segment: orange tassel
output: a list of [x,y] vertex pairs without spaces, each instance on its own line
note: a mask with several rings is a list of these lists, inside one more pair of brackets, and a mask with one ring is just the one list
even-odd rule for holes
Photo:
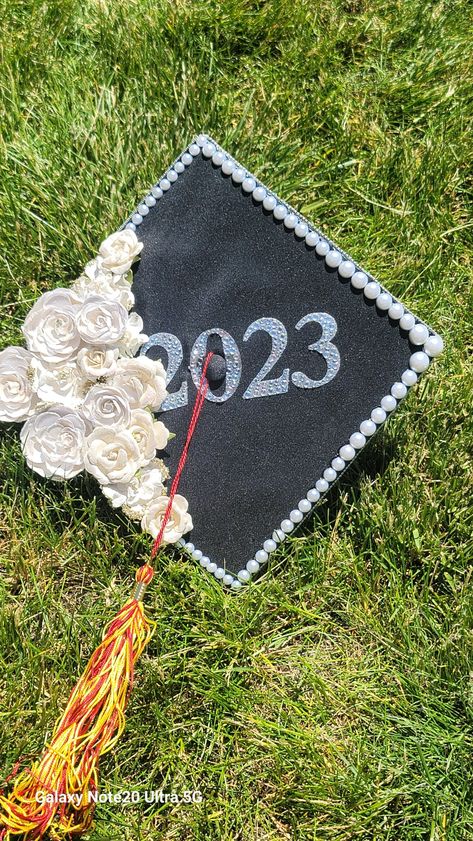
[[141,599],[146,585],[152,576],[152,568],[146,565],[137,572],[137,586],[133,598],[129,599],[105,630],[102,641],[95,651],[71,695],[64,713],[55,727],[51,741],[40,761],[20,773],[8,798],[0,794],[0,840],[9,841],[15,835],[27,834],[28,839],[42,838],[48,829],[52,838],[60,838],[72,834],[80,834],[88,828],[92,820],[98,783],[98,766],[100,757],[111,749],[120,736],[125,726],[125,712],[134,677],[135,664],[151,637],[154,625],[146,618]]

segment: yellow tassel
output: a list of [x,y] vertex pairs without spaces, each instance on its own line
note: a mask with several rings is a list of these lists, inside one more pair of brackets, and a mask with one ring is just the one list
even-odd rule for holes
[[10,841],[14,836],[23,835],[29,840],[41,838],[48,830],[51,838],[60,839],[72,834],[80,834],[88,828],[92,820],[98,783],[98,759],[113,747],[125,727],[125,711],[133,682],[135,665],[151,636],[155,625],[146,618],[141,599],[146,585],[152,574],[151,568],[146,566],[139,570],[138,583],[134,596],[128,600],[105,630],[102,641],[93,654],[84,672],[71,694],[65,712],[55,727],[51,741],[42,758],[29,769],[22,771],[15,780],[9,797],[0,794],[0,841]]

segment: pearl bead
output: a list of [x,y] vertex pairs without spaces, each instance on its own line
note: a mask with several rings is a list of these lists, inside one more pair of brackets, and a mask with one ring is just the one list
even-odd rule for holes
[[397,399],[401,399],[407,394],[407,389],[405,385],[401,382],[395,382],[391,388],[391,394]]
[[376,407],[371,413],[371,418],[374,423],[379,424],[383,423],[386,418],[386,412],[380,407]]
[[303,513],[308,513],[311,509],[311,503],[306,499],[302,499],[298,504],[298,506],[299,510]]
[[315,247],[319,241],[320,239],[319,235],[314,231],[310,230],[306,235],[305,238],[305,242],[307,246],[311,247]]
[[179,174],[181,174],[185,169],[184,163],[181,161],[177,161],[174,165],[174,170]]
[[281,522],[280,526],[281,530],[285,533],[289,533],[293,530],[294,526],[294,523],[289,519],[285,519]]
[[429,336],[429,332],[427,327],[420,323],[416,323],[409,332],[409,340],[412,344],[417,345],[423,345]]
[[341,457],[345,461],[349,461],[353,459],[356,453],[354,448],[350,444],[346,444],[341,447],[339,452]]
[[149,207],[145,204],[143,203],[138,206],[138,213],[140,213],[143,217],[149,214]]
[[229,586],[231,586],[234,580],[233,576],[229,574],[225,574],[222,580],[224,585]]
[[342,262],[342,258],[341,254],[337,251],[331,248],[325,257],[325,261],[330,268],[337,268],[340,264]]
[[256,182],[253,178],[249,177],[247,177],[243,180],[242,184],[242,188],[245,192],[250,193],[252,193],[256,187]]
[[263,547],[266,552],[270,553],[276,550],[277,547],[277,543],[272,539],[268,539],[264,541]]
[[374,281],[369,281],[364,289],[364,294],[367,299],[372,300],[376,299],[380,293],[380,287],[378,283]]
[[214,144],[210,143],[205,143],[202,148],[202,153],[204,157],[208,158],[212,157],[216,150]]
[[376,298],[376,305],[379,310],[384,311],[388,311],[391,306],[392,302],[392,296],[385,292],[383,292]]
[[284,532],[280,529],[275,529],[273,532],[272,536],[273,540],[277,543],[279,543],[285,540],[286,536]]
[[320,256],[321,256],[325,257],[328,253],[330,249],[329,243],[324,240],[319,239],[318,243],[316,245],[316,253]]
[[267,194],[266,190],[263,187],[259,186],[253,190],[253,196],[254,200],[258,202],[262,202],[265,198]]
[[342,471],[345,467],[345,462],[339,455],[332,460],[331,465],[332,467],[337,473]]
[[368,419],[363,421],[360,425],[360,429],[361,433],[367,437],[369,437],[375,433],[376,429],[376,424],[370,419]]
[[176,545],[178,546],[185,547],[186,545],[186,541],[184,538],[180,538],[177,542]]
[[424,372],[428,367],[430,363],[430,360],[427,354],[421,351],[418,351],[411,355],[409,363],[411,369],[418,373]]
[[130,230],[135,231],[136,231],[136,225],[132,222],[131,221],[127,223],[125,227]]
[[397,404],[395,398],[391,395],[387,395],[381,399],[381,406],[384,411],[389,412],[393,411],[396,407]]
[[164,192],[170,189],[171,183],[167,178],[163,178],[159,183],[159,185]]
[[142,214],[136,213],[132,215],[132,222],[136,225],[140,225],[143,220]]
[[200,560],[200,565],[204,568],[205,568],[209,565],[210,561],[210,560],[207,556],[203,556]]
[[168,179],[170,183],[174,183],[178,178],[178,173],[174,170],[176,169],[171,169],[166,173],[167,179]]
[[190,155],[194,157],[200,154],[200,147],[196,144],[191,144],[189,148],[189,151]]
[[282,204],[277,204],[273,212],[275,219],[279,221],[284,219],[288,212],[286,207]]
[[203,554],[201,550],[196,549],[193,553],[192,551],[192,558],[195,560],[200,560],[203,556]]
[[331,482],[335,481],[336,477],[337,477],[336,470],[331,467],[325,469],[324,472],[323,476],[326,481],[330,483]]
[[196,138],[196,143],[199,147],[203,147],[206,142],[207,142],[207,138],[205,135],[201,134]]
[[151,192],[153,196],[157,199],[159,199],[163,196],[163,192],[161,188],[158,186],[152,188]]
[[298,217],[293,213],[289,213],[285,216],[284,221],[284,225],[287,229],[291,230],[295,229],[296,226],[298,221]]
[[351,278],[351,285],[356,289],[360,290],[365,288],[368,282],[367,276],[364,272],[358,271],[353,274]]
[[225,575],[225,571],[224,569],[220,567],[221,568],[217,568],[214,574],[216,579],[223,579],[224,575]]
[[249,570],[243,569],[245,570],[241,570],[238,574],[238,578],[243,582],[247,582],[251,579],[251,574],[247,571]]
[[189,166],[192,162],[192,155],[187,152],[183,154],[181,159],[183,163],[185,166]]
[[234,579],[231,585],[231,588],[235,590],[237,590],[241,589],[242,585],[241,581]]
[[390,307],[388,311],[388,316],[393,320],[399,320],[403,316],[404,312],[404,308],[401,303],[395,302]]
[[401,377],[402,383],[409,387],[414,385],[417,381],[418,378],[416,373],[413,370],[407,369],[403,373]]
[[312,503],[313,503],[317,502],[320,498],[320,494],[318,490],[315,488],[313,488],[308,491],[306,498]]
[[442,339],[438,334],[429,336],[424,345],[424,351],[431,357],[435,357],[439,356],[442,352],[444,348],[444,344]]
[[295,509],[290,512],[290,519],[294,524],[301,522],[303,518],[303,514],[300,510],[296,509]]
[[275,208],[277,204],[277,199],[273,196],[268,194],[264,199],[263,202],[263,206],[266,210],[271,211]]
[[247,562],[246,567],[247,571],[253,574],[259,571],[260,567],[259,563],[254,559],[252,559]]
[[227,175],[231,175],[234,170],[235,170],[236,166],[235,162],[228,158],[223,161],[222,166],[222,172]]
[[306,223],[302,222],[298,222],[294,230],[294,232],[297,237],[302,239],[306,237],[308,233],[308,226]]
[[322,478],[316,481],[316,488],[320,493],[324,493],[328,488],[329,487],[328,482],[324,479]]
[[145,198],[145,203],[148,207],[152,207],[156,205],[156,200],[154,196],[150,195]]
[[339,273],[341,277],[346,278],[351,278],[355,271],[355,266],[353,262],[348,260],[343,260],[340,264],[338,268]]
[[236,167],[238,168],[234,169],[231,176],[234,183],[240,184],[244,181],[245,177],[246,177],[245,172],[241,167]]
[[213,574],[216,572],[217,568],[217,564],[212,562],[207,567],[208,572],[212,574]]
[[410,313],[405,313],[400,320],[400,328],[404,330],[408,331],[415,325],[415,320],[414,316]]
[[195,548],[194,544],[190,542],[187,542],[184,544],[186,549],[189,553],[192,553],[195,549]]
[[360,432],[355,432],[350,436],[349,443],[355,450],[360,449],[366,444],[366,439],[364,435]]
[[265,550],[261,549],[262,550],[258,550],[255,554],[255,559],[259,564],[263,564],[267,562],[268,558],[268,554]]
[[221,167],[225,158],[224,154],[220,151],[216,151],[212,156],[212,162],[215,166],[220,167]]

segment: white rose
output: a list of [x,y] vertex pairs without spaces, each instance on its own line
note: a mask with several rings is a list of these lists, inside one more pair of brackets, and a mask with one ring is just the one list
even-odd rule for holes
[[173,437],[170,432],[162,421],[155,421],[154,426],[155,439],[156,449],[161,450],[165,449],[170,438]]
[[126,272],[130,269],[132,264],[143,248],[143,244],[139,242],[135,232],[129,229],[126,229],[112,234],[101,243],[99,250],[99,254],[102,259],[102,267],[118,274],[122,274]]
[[108,384],[98,384],[91,387],[84,400],[82,408],[83,415],[91,423],[93,428],[108,426],[117,428],[120,427],[127,427],[130,423],[132,416],[127,396],[125,392],[121,389]]
[[20,432],[23,453],[30,468],[42,476],[59,480],[72,478],[84,469],[83,450],[86,431],[86,424],[83,418],[76,412],[61,406],[55,406],[38,414],[26,421]]
[[148,408],[156,412],[167,394],[165,379],[166,375],[164,367],[159,360],[155,361],[143,356],[131,359],[121,357],[117,363],[117,370],[112,379],[112,384],[122,388],[126,392],[131,408]]
[[77,328],[77,317],[81,302],[71,290],[59,288],[42,295],[35,303],[26,318],[22,328],[29,350],[49,363],[61,363],[74,358],[77,354],[81,341]]
[[122,275],[115,275],[110,272],[105,272],[97,271],[91,278],[85,273],[72,283],[72,288],[81,301],[85,301],[87,297],[94,295],[118,302],[128,310],[132,308],[134,304],[134,296],[131,290],[129,281]]
[[77,329],[82,340],[86,343],[92,345],[116,345],[125,333],[128,317],[127,310],[118,301],[109,300],[98,295],[91,295],[84,300],[77,316]]
[[125,332],[119,344],[120,354],[124,356],[133,357],[144,343],[148,340],[148,336],[142,333],[143,327],[143,319],[135,312],[131,312],[129,316]]
[[103,485],[114,483],[129,483],[138,469],[144,465],[144,461],[138,445],[130,431],[126,429],[116,429],[112,427],[98,427],[86,438],[84,460],[86,470],[92,474]]
[[33,364],[34,372],[34,385],[38,398],[45,404],[53,405],[60,404],[69,408],[78,408],[81,404],[86,390],[87,384],[81,373],[74,362],[69,362],[64,365],[59,365],[52,367],[43,365],[39,360],[35,360]]
[[[162,544],[176,543],[182,536],[193,528],[192,518],[188,512],[188,502],[183,496],[176,494],[173,500],[172,507],[168,521],[164,530]],[[158,536],[169,501],[168,497],[164,496],[151,503],[145,512],[141,522],[142,529],[150,534],[155,538]]]
[[162,426],[167,433],[163,423],[155,420],[153,415],[149,411],[142,409],[136,409],[131,412],[131,420],[129,428],[133,436],[137,442],[144,459],[148,462],[155,457],[156,450],[164,438],[167,443],[168,437],[163,433]]
[[149,465],[138,471],[129,483],[125,484],[106,485],[101,489],[113,508],[126,507],[126,513],[133,519],[141,519],[150,503],[164,494],[163,473],[157,465],[158,461],[153,461]]
[[21,347],[11,346],[0,352],[0,420],[6,422],[18,422],[26,420],[35,410],[37,402],[37,398],[34,392],[32,384],[33,375],[32,362],[33,358],[30,352]]
[[91,379],[96,379],[112,376],[116,369],[116,364],[119,354],[118,348],[85,347],[80,350],[77,357],[77,364],[80,371],[87,377]]

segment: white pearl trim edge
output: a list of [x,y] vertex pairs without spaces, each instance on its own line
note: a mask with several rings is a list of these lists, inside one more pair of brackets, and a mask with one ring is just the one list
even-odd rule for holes
[[384,424],[387,418],[417,381],[419,375],[427,370],[431,361],[443,352],[443,339],[411,313],[370,275],[359,267],[349,256],[311,225],[309,221],[265,186],[226,152],[209,135],[197,135],[140,202],[122,226],[136,231],[154,205],[164,197],[178,179],[200,154],[215,168],[222,168],[223,175],[240,186],[244,195],[250,198],[285,229],[293,231],[296,240],[312,250],[340,280],[349,281],[352,288],[361,295],[367,304],[375,303],[376,309],[398,323],[399,330],[408,337],[412,348],[409,365],[371,414],[339,449],[314,485],[266,540],[242,569],[235,574],[228,573],[225,568],[213,562],[191,543],[182,538],[177,544],[217,580],[232,591],[237,592],[259,572],[279,545],[320,503],[333,485],[364,448],[367,442]]

